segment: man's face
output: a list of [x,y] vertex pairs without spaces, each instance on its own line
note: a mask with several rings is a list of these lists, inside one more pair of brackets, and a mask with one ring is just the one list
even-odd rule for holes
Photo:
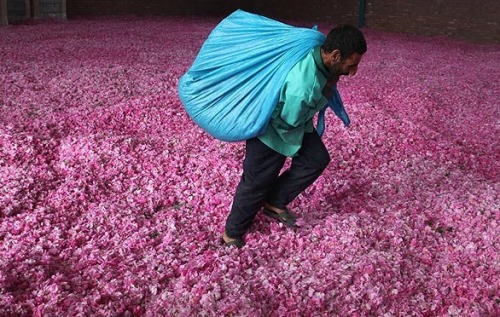
[[362,55],[358,53],[353,53],[346,58],[341,60],[340,52],[337,50],[332,51],[334,52],[328,53],[323,52],[322,56],[325,66],[329,69],[333,76],[330,80],[333,84],[337,83],[340,77],[340,76],[355,75],[358,69],[358,66],[362,59]]
[[362,55],[358,53],[353,53],[350,55],[345,59],[340,59],[336,62],[334,62],[330,68],[330,71],[336,76],[345,76],[349,75],[354,76],[358,70],[358,66],[362,58]]

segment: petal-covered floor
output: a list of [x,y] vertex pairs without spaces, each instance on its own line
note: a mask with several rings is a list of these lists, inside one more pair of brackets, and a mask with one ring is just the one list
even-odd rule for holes
[[333,161],[322,176],[289,207],[301,217],[299,229],[290,230],[259,214],[241,249],[222,247],[220,238],[241,170],[245,144],[218,142],[195,126],[184,111],[177,95],[177,80],[187,70],[217,20],[205,18],[166,18],[111,17],[57,22],[43,21],[0,27],[0,316],[494,316],[499,314],[499,174],[500,168],[499,115],[500,46],[472,44],[445,39],[365,30],[369,49],[356,76],[340,80],[339,88],[353,124],[348,129],[329,111],[324,139]]

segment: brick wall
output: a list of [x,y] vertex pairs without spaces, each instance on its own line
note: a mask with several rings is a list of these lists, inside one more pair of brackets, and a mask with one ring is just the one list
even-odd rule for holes
[[[211,15],[224,16],[239,8],[282,20],[290,20],[318,22],[322,26],[344,23],[358,24],[359,18],[359,0],[200,0],[70,0],[67,4],[67,12],[69,18],[82,15],[113,15],[117,14],[162,15],[168,14],[179,15]],[[366,0],[365,28],[428,35],[441,35],[478,42],[500,42],[500,0],[439,0],[431,1],[409,0]]]
[[120,15],[124,14],[135,15],[226,15],[240,7],[244,6],[243,2],[248,2],[251,0],[71,0],[67,2],[67,9],[68,17],[87,15]]
[[7,16],[14,19],[21,19],[26,17],[28,12],[29,12],[29,1],[28,3],[24,0],[7,0]]
[[38,13],[39,17],[50,17],[52,18],[61,17],[65,18],[66,12],[65,4],[66,6],[66,0],[62,1],[63,0],[39,0],[38,3],[38,8],[39,12]]
[[477,42],[500,42],[500,0],[483,0],[479,1],[469,0],[449,0],[427,1],[409,0],[375,1],[367,0],[365,25],[370,28],[396,32],[401,32],[428,35],[442,35]]
[[317,21],[339,23],[357,23],[358,15],[358,0],[323,0],[303,1],[291,0],[287,1],[281,0],[269,0],[263,1],[243,0],[125,0],[70,0],[67,5],[68,17],[87,15],[117,15],[124,14],[147,15],[155,14],[162,15],[168,14],[177,15],[213,15],[224,16],[239,8],[278,19]]
[[9,23],[22,21],[31,18],[59,18],[66,19],[66,0],[0,0],[0,24],[5,25]]
[[302,20],[314,22],[319,22],[330,25],[348,23],[357,25],[358,21],[359,0],[312,0],[308,1],[302,0],[268,0],[266,1],[254,1],[250,8],[254,12],[274,18],[290,20]]

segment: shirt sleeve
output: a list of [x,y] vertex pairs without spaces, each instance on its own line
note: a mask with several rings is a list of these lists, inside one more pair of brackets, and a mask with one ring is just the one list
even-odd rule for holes
[[302,125],[307,121],[311,119],[314,115],[314,105],[311,105],[309,100],[304,100],[307,99],[303,96],[299,97],[295,96],[287,96],[280,114],[282,120],[289,125],[296,128]]
[[271,123],[274,129],[277,133],[282,142],[288,146],[298,150],[302,143],[303,136],[306,131],[307,122],[311,120],[315,113],[315,109],[310,106],[310,102],[303,97],[291,96],[287,96],[285,99],[278,118]]

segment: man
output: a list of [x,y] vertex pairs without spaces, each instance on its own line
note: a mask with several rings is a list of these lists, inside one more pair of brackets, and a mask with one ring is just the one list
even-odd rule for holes
[[[332,92],[331,87],[336,84],[342,75],[355,75],[362,56],[367,50],[365,38],[360,30],[350,25],[344,25],[331,30],[327,36],[324,44],[313,49],[299,62],[289,72],[282,87],[278,104],[274,111],[265,133],[257,137],[246,141],[246,154],[243,165],[243,174],[235,194],[231,211],[228,217],[222,239],[227,246],[243,247],[245,243],[243,236],[249,228],[259,210],[263,207],[265,214],[291,227],[295,227],[296,217],[286,208],[289,203],[317,179],[330,162],[330,156],[320,137],[314,128],[312,121],[315,114],[327,106],[328,99]],[[291,168],[279,175],[287,157],[292,157]]]

